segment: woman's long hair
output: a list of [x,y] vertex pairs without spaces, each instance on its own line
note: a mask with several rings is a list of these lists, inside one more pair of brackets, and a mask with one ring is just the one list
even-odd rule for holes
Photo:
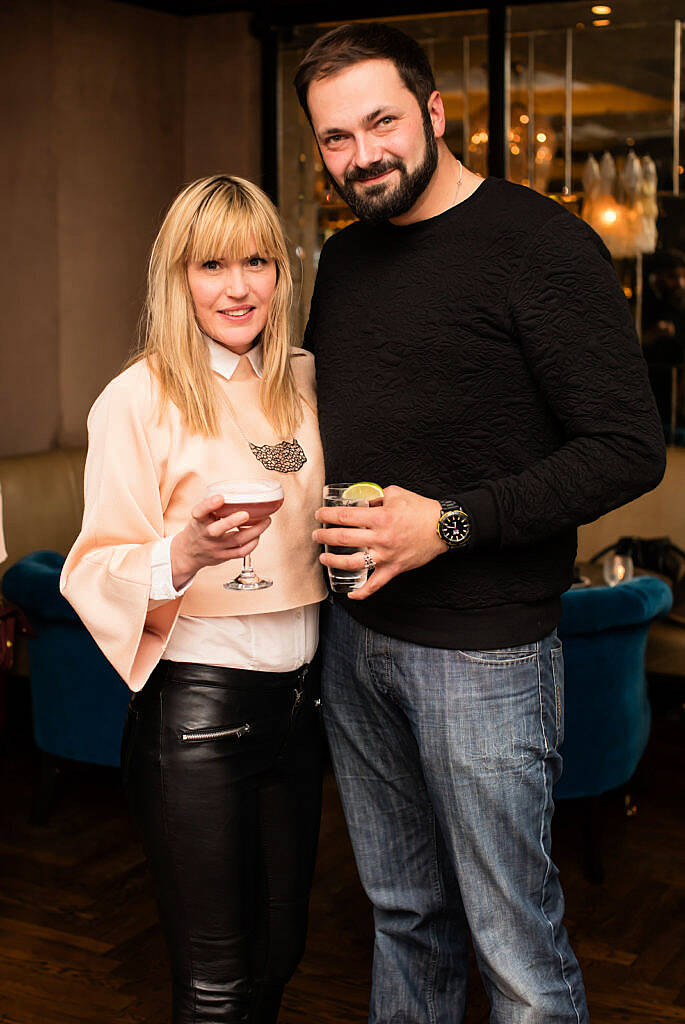
[[289,358],[290,336],[289,316],[292,297],[292,282],[287,251],[279,217],[268,197],[257,186],[239,177],[215,176],[195,181],[183,189],[169,208],[154,244],[149,265],[147,298],[142,325],[143,344],[137,358],[145,358],[160,381],[162,408],[168,400],[178,406],[190,431],[211,436],[218,435],[221,395],[211,371],[207,341],[197,323],[187,276],[187,263],[218,259],[242,259],[255,253],[276,260],[277,280],[262,336],[264,368],[260,395],[265,414],[280,438],[291,438],[301,419],[301,406]]

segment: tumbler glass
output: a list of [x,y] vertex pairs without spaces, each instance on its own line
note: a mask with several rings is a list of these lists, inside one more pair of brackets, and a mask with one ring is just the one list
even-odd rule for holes
[[[368,571],[365,565],[357,569],[342,569],[328,566],[328,572],[331,590],[336,593],[346,594],[359,588],[367,581]],[[352,484],[334,484],[324,486],[323,501],[325,507],[369,507],[368,499],[343,498],[344,492],[350,488]],[[346,547],[334,545],[325,545],[325,551],[333,554],[348,555],[366,551],[366,547]],[[325,528],[335,528],[330,524],[326,524]]]

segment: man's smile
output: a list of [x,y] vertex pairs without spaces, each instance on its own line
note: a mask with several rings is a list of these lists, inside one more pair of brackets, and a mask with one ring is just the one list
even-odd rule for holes
[[356,181],[355,184],[366,185],[372,185],[380,182],[388,178],[389,176],[397,168],[392,168],[387,171],[381,173],[374,177]]

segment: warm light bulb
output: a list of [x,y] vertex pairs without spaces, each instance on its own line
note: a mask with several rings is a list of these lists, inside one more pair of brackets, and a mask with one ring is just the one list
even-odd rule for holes
[[597,27],[602,27],[610,25],[610,19],[593,19],[593,25]]
[[547,141],[547,136],[544,132],[541,132],[537,133],[536,138],[538,142],[543,143]]
[[603,15],[601,16],[609,15],[613,12],[611,6],[605,5],[594,5],[591,9],[592,13],[596,15]]
[[520,123],[524,125],[528,124],[530,119],[528,115],[526,114],[522,114],[519,118]]
[[512,155],[516,156],[520,154],[520,148],[517,144],[512,144],[510,148]]
[[618,215],[615,209],[610,208],[603,210],[600,214],[600,219],[602,223],[608,226],[615,223]]

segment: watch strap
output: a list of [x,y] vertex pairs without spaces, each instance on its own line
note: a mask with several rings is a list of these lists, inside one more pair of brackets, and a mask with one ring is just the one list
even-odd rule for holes
[[457,501],[449,499],[438,499],[440,503],[442,511],[442,515],[449,511],[457,510],[466,511],[461,504]]

